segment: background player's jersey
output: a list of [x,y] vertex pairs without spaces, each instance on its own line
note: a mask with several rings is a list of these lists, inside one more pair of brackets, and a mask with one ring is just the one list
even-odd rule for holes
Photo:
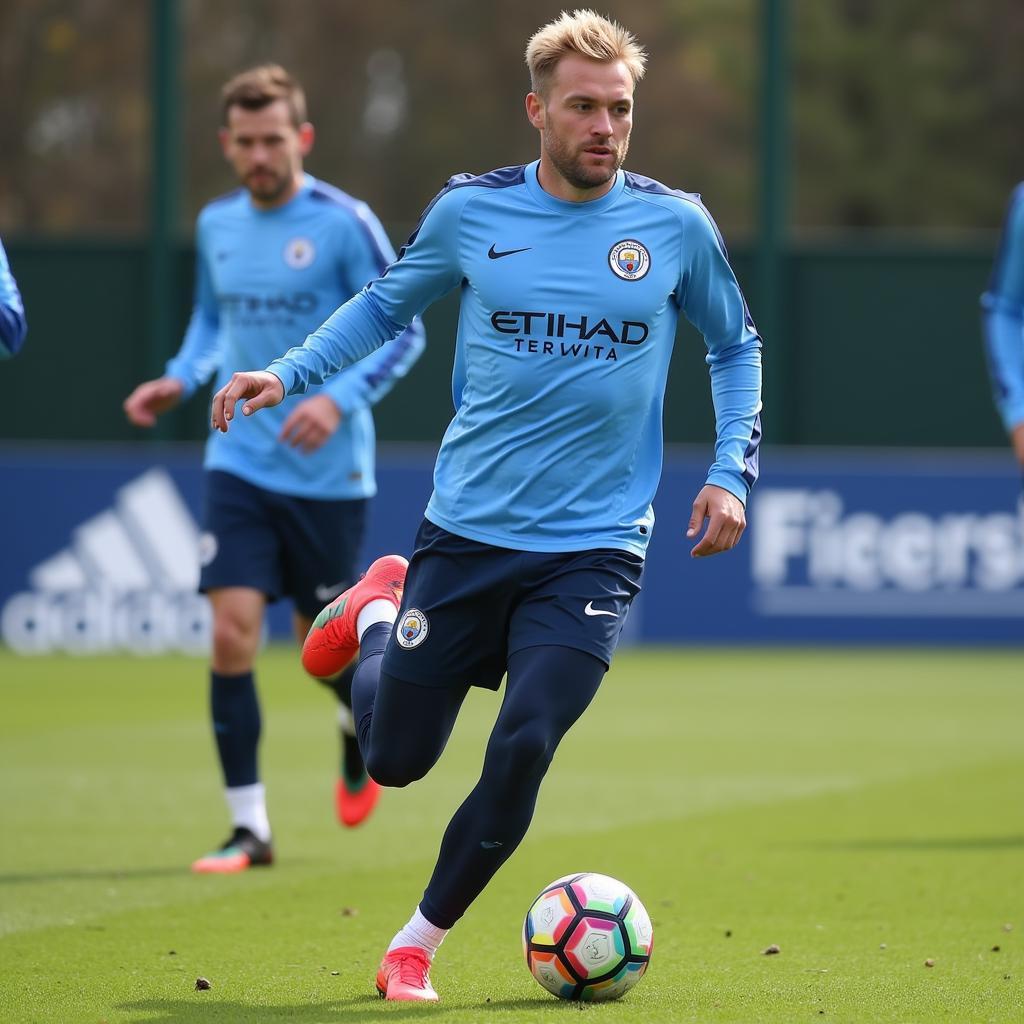
[[1007,430],[1024,421],[1024,182],[1013,191],[998,253],[988,289],[982,297],[988,363],[998,410]]
[[6,358],[18,352],[22,345],[26,332],[26,323],[22,299],[16,283],[11,273],[4,248],[0,242],[0,358]]
[[271,365],[290,395],[373,351],[378,343],[452,287],[462,290],[453,384],[456,412],[441,446],[426,518],[452,533],[488,544],[520,550],[562,551],[609,547],[644,553],[654,524],[651,503],[660,476],[662,456],[662,402],[680,309],[706,336],[717,425],[716,457],[707,479],[744,499],[756,475],[760,401],[760,344],[714,223],[697,198],[620,170],[609,193],[588,203],[570,203],[551,196],[539,185],[536,164],[453,178],[431,205],[397,262],[299,347]]
[[[266,211],[255,206],[244,188],[206,205],[198,217],[195,309],[182,347],[165,372],[182,380],[189,395],[215,372],[219,389],[236,369],[268,363],[284,347],[315,329],[330,313],[383,271],[395,256],[380,224],[366,205],[306,174],[300,191],[288,203]],[[425,341],[420,323],[412,323],[398,338],[400,326],[386,335],[387,342],[367,360],[332,379],[323,389],[343,411],[339,430],[317,451],[307,454],[278,440],[283,422],[302,398],[287,399],[266,416],[239,419],[230,435],[212,432],[206,448],[205,467],[230,472],[258,486],[290,495],[326,499],[371,497],[375,492],[374,467],[375,434],[370,408],[420,355]]]

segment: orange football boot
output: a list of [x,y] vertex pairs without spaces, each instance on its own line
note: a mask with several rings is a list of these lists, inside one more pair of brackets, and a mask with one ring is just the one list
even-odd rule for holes
[[358,654],[359,644],[357,625],[359,612],[371,601],[382,598],[390,601],[398,608],[401,603],[408,561],[400,555],[386,555],[374,561],[360,580],[323,609],[316,618],[305,640],[302,651],[302,663],[307,672],[316,677],[328,678],[342,671]]
[[273,863],[273,851],[270,843],[261,841],[248,828],[236,827],[226,842],[218,849],[194,861],[191,866],[191,870],[196,873],[209,873],[224,874],[245,871],[251,867],[268,866]]
[[376,987],[380,997],[390,1001],[438,1001],[438,995],[431,984],[429,976],[430,960],[425,951],[415,946],[397,947],[385,955],[376,977]]

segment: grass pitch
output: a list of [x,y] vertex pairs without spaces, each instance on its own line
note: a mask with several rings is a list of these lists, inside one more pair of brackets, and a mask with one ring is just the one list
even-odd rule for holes
[[[433,974],[441,1006],[389,1005],[376,1000],[372,982],[379,955],[420,897],[446,820],[475,781],[497,701],[489,692],[472,694],[442,761],[423,783],[387,795],[366,827],[345,832],[332,821],[332,789],[337,750],[330,699],[299,672],[293,651],[281,649],[262,656],[258,676],[264,704],[264,766],[279,864],[237,877],[192,877],[186,865],[227,833],[206,714],[205,665],[189,658],[18,659],[0,652],[0,1013],[3,1022],[356,1022],[402,1018],[494,1022],[574,1019],[580,1011],[601,1022],[1014,1021],[1024,1016],[1024,663],[1020,655],[976,652],[623,652],[593,706],[562,745],[542,793],[534,825],[523,845],[442,947]],[[655,919],[655,951],[648,975],[621,1003],[579,1008],[550,998],[530,977],[521,959],[519,931],[525,910],[544,883],[577,869],[620,876],[638,892]]]

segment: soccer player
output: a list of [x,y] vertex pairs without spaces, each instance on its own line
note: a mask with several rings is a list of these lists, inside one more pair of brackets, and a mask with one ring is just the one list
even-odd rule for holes
[[[363,535],[367,501],[375,492],[372,406],[415,361],[425,342],[418,320],[394,330],[371,357],[310,392],[310,398],[288,400],[264,422],[254,421],[231,437],[213,432],[207,446],[200,589],[208,594],[213,614],[210,707],[233,831],[223,846],[193,863],[197,872],[233,872],[272,862],[271,832],[257,758],[261,716],[253,672],[267,602],[286,595],[294,601],[294,630],[301,642],[319,609],[355,581],[354,565]],[[208,204],[198,216],[195,307],[183,344],[161,378],[140,384],[123,403],[129,421],[146,428],[217,372],[220,386],[233,366],[272,358],[289,338],[313,330],[328,314],[379,274],[395,257],[384,232],[367,205],[303,172],[303,161],[315,140],[300,86],[283,68],[270,65],[247,70],[227,83],[222,92],[221,148],[243,187]],[[338,695],[343,754],[336,790],[337,813],[344,825],[357,825],[371,812],[380,789],[367,775],[351,723],[351,670],[323,680]]]
[[1017,461],[1024,473],[1024,183],[1020,183],[1012,194],[1000,246],[987,291],[982,296],[983,319],[989,368],[997,408],[1010,438]]
[[0,359],[11,357],[19,351],[23,344],[27,329],[23,302],[16,282],[10,270],[5,250],[0,241]]
[[438,297],[459,287],[461,304],[454,373],[455,415],[437,457],[434,488],[405,578],[404,558],[388,555],[372,565],[363,580],[321,613],[304,648],[305,661],[325,666],[359,653],[352,704],[369,773],[384,785],[403,786],[422,777],[439,758],[470,685],[496,688],[507,673],[505,694],[486,749],[481,777],[446,829],[432,877],[411,919],[395,936],[376,976],[379,993],[393,1000],[435,1000],[428,970],[438,945],[525,836],[540,786],[560,740],[592,700],[607,670],[631,601],[638,591],[654,519],[651,503],[660,476],[662,403],[678,315],[683,312],[706,337],[717,433],[714,462],[692,508],[687,531],[697,558],[732,549],[745,527],[745,500],[758,468],[761,344],[714,224],[698,197],[623,170],[632,123],[634,87],[644,72],[645,55],[629,32],[588,10],[564,14],[532,36],[526,54],[532,81],[525,112],[540,136],[540,160],[528,165],[454,177],[431,203],[397,261],[304,342],[262,371],[236,373],[214,398],[213,425],[227,431],[241,398],[243,417],[280,402],[363,357]]

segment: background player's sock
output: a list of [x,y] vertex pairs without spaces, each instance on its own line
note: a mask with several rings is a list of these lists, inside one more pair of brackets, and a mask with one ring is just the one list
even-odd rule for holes
[[361,643],[364,632],[373,625],[379,623],[393,623],[397,617],[398,609],[391,601],[384,599],[376,599],[367,603],[359,613],[357,620],[357,633]]
[[353,727],[351,714],[349,714],[346,724],[341,730],[342,766],[342,771],[348,784],[353,787],[365,781],[365,765]]
[[259,839],[265,843],[270,841],[271,833],[266,807],[264,785],[260,783],[250,785],[225,789],[225,796],[231,812],[234,826],[247,828]]
[[352,687],[352,705],[357,734],[361,749],[367,749],[368,736],[380,673],[382,660],[393,625],[388,621],[377,621],[361,633],[359,661],[355,671]]
[[252,671],[237,675],[224,675],[211,670],[210,704],[214,734],[226,788],[248,787],[258,782],[257,751],[261,730],[261,715]]
[[411,919],[396,935],[388,947],[388,952],[396,948],[414,946],[423,949],[432,960],[449,929],[437,927],[425,918],[417,906]]
[[356,662],[332,678],[317,680],[335,693],[338,699],[338,723],[341,742],[342,764],[342,772],[349,783],[354,784],[363,781],[365,768],[356,737],[355,722],[352,712],[352,686],[356,668]]

